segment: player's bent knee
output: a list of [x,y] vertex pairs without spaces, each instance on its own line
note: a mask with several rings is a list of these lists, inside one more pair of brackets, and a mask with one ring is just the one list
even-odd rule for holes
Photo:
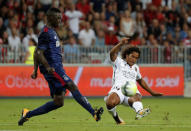
[[109,99],[111,100],[107,100],[106,103],[107,109],[109,109],[109,110],[113,108],[117,105],[118,105],[119,102],[115,99]]
[[106,106],[108,110],[109,110],[115,107],[115,105],[111,103],[106,103]]

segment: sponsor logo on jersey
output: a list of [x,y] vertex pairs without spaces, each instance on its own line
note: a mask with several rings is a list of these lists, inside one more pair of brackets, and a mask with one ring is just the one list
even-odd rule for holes
[[64,80],[68,81],[69,80],[68,76],[64,75],[63,76]]
[[60,42],[58,41],[56,41],[56,47],[59,47],[60,46]]

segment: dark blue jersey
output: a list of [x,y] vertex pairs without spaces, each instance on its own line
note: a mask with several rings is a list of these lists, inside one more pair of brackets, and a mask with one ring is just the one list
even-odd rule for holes
[[[38,38],[38,44],[37,48],[44,50],[44,55],[50,66],[56,69],[57,68],[62,68],[62,62],[61,47],[57,33],[52,29],[47,27],[48,26],[45,26],[40,33],[39,37]],[[46,70],[43,65],[40,64],[39,66],[41,73],[46,73]]]

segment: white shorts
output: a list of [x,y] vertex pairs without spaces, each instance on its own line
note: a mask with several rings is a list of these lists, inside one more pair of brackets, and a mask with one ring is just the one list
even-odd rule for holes
[[[130,98],[130,97],[123,95],[122,90],[121,92],[121,88],[114,86],[113,86],[109,92],[107,96],[107,97],[104,98],[105,101],[109,95],[113,93],[115,93],[119,96],[120,100],[120,104],[122,104],[125,98],[126,99]],[[138,89],[136,92],[137,93],[141,95]]]

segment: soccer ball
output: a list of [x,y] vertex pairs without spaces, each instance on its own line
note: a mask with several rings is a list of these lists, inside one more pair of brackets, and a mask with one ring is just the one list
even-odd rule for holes
[[137,86],[135,82],[127,81],[129,82],[125,82],[127,83],[121,87],[121,89],[122,93],[126,96],[131,96],[135,95],[137,90]]

